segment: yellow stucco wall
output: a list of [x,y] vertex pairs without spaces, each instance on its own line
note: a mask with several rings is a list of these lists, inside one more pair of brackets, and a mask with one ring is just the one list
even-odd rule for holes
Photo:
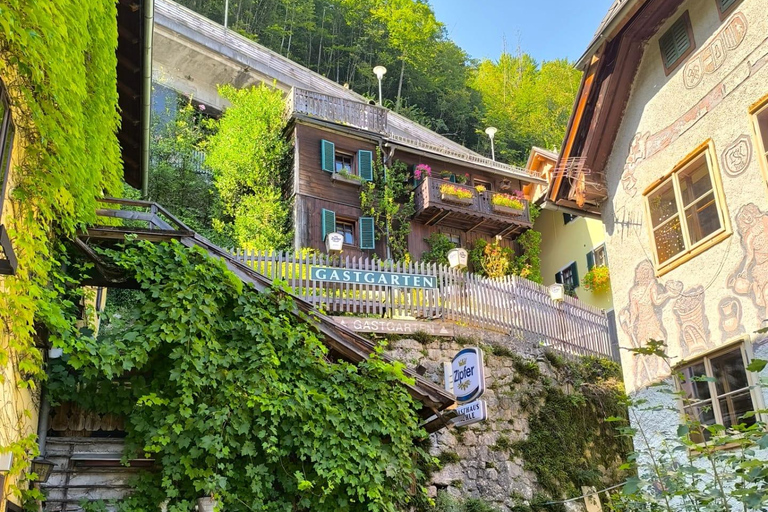
[[[555,283],[555,274],[572,262],[576,262],[580,281],[587,272],[587,253],[605,243],[605,234],[602,222],[598,220],[579,217],[565,225],[562,213],[557,211],[543,210],[533,227],[542,234],[541,255],[541,271],[544,284],[548,286]],[[594,293],[586,290],[581,285],[575,290],[579,299],[591,305],[607,310],[612,310],[611,291]]]
[[[8,355],[8,360],[0,366],[0,452],[5,447],[35,433],[37,429],[38,419],[39,394],[37,390],[18,386],[17,382],[21,379],[15,364],[14,353],[10,347],[11,338],[5,330],[4,323],[0,321],[0,354]],[[6,190],[6,199],[3,204],[3,210],[0,218],[0,222],[8,226],[8,220],[13,214],[13,203],[7,200],[8,195],[13,187],[14,168],[22,156],[21,151],[22,145],[17,133],[14,142],[10,167],[9,181]],[[6,508],[6,499],[20,506],[20,499],[11,492],[17,483],[14,477],[7,478],[5,489],[1,489],[4,499],[0,499],[0,512],[4,512]],[[15,277],[0,275],[0,308],[4,308],[2,298],[6,281]]]

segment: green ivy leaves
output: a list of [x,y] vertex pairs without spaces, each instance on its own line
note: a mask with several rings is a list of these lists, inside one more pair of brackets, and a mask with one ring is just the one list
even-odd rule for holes
[[[291,299],[279,293],[262,294],[243,286],[219,261],[208,258],[200,249],[188,249],[177,243],[152,245],[145,242],[127,244],[123,250],[108,250],[103,254],[139,281],[141,297],[137,306],[97,339],[80,338],[68,347],[70,370],[55,374],[62,394],[97,410],[126,410],[130,446],[156,458],[160,476],[142,483],[138,492],[122,506],[131,510],[156,510],[158,502],[168,498],[170,511],[188,510],[188,504],[202,495],[213,495],[227,510],[302,511],[393,511],[412,500],[412,484],[421,477],[414,457],[427,456],[413,442],[425,437],[414,412],[415,404],[403,385],[402,366],[389,365],[376,356],[358,366],[331,360],[310,319],[293,316]],[[60,378],[74,373],[77,366],[77,379]]]

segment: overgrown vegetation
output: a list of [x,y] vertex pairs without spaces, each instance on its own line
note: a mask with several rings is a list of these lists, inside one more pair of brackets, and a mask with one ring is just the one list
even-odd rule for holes
[[216,126],[216,131],[206,143],[206,164],[213,172],[214,183],[221,203],[220,215],[214,219],[214,229],[235,241],[240,248],[263,250],[267,249],[280,250],[289,247],[291,239],[289,225],[290,209],[283,195],[283,186],[289,175],[289,143],[282,134],[285,126],[284,111],[285,107],[282,92],[263,83],[258,86],[239,90],[230,85],[220,87],[219,94],[231,103]]
[[[12,187],[9,201],[4,204],[4,217],[19,264],[17,275],[3,279],[0,297],[0,368],[13,368],[12,373],[1,377],[34,393],[44,376],[41,353],[35,346],[36,327],[41,323],[54,327],[65,322],[60,312],[62,282],[54,275],[61,262],[58,255],[59,240],[94,220],[98,197],[105,193],[114,194],[121,189],[120,151],[116,135],[119,120],[117,107],[116,64],[117,31],[115,1],[95,0],[85,9],[78,3],[59,0],[8,0],[0,9],[0,78],[8,92],[16,131]],[[24,411],[15,411],[21,415],[8,425],[11,443],[0,448],[15,453],[11,477],[20,476],[23,487],[30,459],[38,454],[34,434],[23,426],[29,423]]]
[[410,220],[415,211],[414,196],[413,191],[409,184],[410,175],[407,164],[396,160],[387,166],[383,163],[380,149],[376,148],[374,164],[374,179],[364,185],[360,192],[361,208],[363,214],[374,218],[377,240],[384,239],[392,260],[399,261],[408,260],[408,235],[411,229]]
[[118,505],[122,511],[155,511],[166,498],[169,512],[189,511],[200,496],[213,496],[225,510],[304,511],[396,511],[422,495],[414,485],[423,477],[416,463],[429,458],[418,440],[426,438],[415,413],[416,405],[403,384],[402,365],[388,365],[375,356],[358,366],[330,360],[310,317],[295,316],[292,301],[280,288],[264,295],[244,285],[219,261],[208,258],[202,250],[185,248],[179,243],[132,242],[116,250],[101,250],[103,258],[139,282],[140,301],[96,340],[87,330],[69,331],[67,338],[58,342],[67,355],[53,366],[49,394],[54,401],[72,400],[86,409],[125,415],[129,457],[153,456],[159,466],[142,476],[133,495]]
[[434,263],[447,266],[449,265],[448,256],[447,258],[448,252],[457,247],[446,234],[435,232],[424,240],[430,249],[426,251],[421,255],[421,261],[428,263]]
[[587,357],[574,361],[557,359],[559,379],[571,384],[569,389],[543,378],[538,370],[529,372],[523,362],[518,366],[530,395],[523,404],[527,404],[531,413],[529,420],[530,433],[527,439],[514,443],[511,448],[523,459],[525,469],[533,472],[542,488],[554,499],[568,498],[581,495],[581,486],[605,487],[605,482],[618,483],[627,475],[614,471],[631,449],[631,442],[618,434],[608,418],[626,418],[626,404],[620,367],[617,363],[596,357]]

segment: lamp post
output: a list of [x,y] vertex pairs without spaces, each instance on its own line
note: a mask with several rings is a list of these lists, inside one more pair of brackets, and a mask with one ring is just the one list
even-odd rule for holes
[[55,463],[51,461],[38,457],[31,461],[31,471],[37,475],[36,482],[41,483],[45,483],[47,482],[55,467]]
[[384,75],[386,74],[387,70],[384,66],[374,66],[373,71],[376,76],[378,80],[379,98],[379,106],[383,105],[382,92],[382,80]]
[[486,128],[485,132],[489,137],[491,142],[492,158],[495,161],[494,137],[498,130],[497,128],[493,127],[490,127]]

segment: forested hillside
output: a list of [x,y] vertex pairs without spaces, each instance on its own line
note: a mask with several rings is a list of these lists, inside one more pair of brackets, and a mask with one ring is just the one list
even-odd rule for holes
[[[500,129],[496,137],[498,159],[512,163],[523,163],[532,144],[553,148],[560,145],[579,80],[579,73],[566,61],[536,62],[526,54],[503,54],[497,62],[471,60],[463,50],[450,40],[444,26],[437,19],[429,4],[419,0],[229,0],[228,20],[230,28],[311,69],[372,98],[377,96],[377,81],[372,71],[375,65],[384,65],[389,69],[383,84],[385,105],[480,153],[490,154],[489,143],[483,131],[491,124]],[[223,24],[225,0],[178,0],[183,5]]]

